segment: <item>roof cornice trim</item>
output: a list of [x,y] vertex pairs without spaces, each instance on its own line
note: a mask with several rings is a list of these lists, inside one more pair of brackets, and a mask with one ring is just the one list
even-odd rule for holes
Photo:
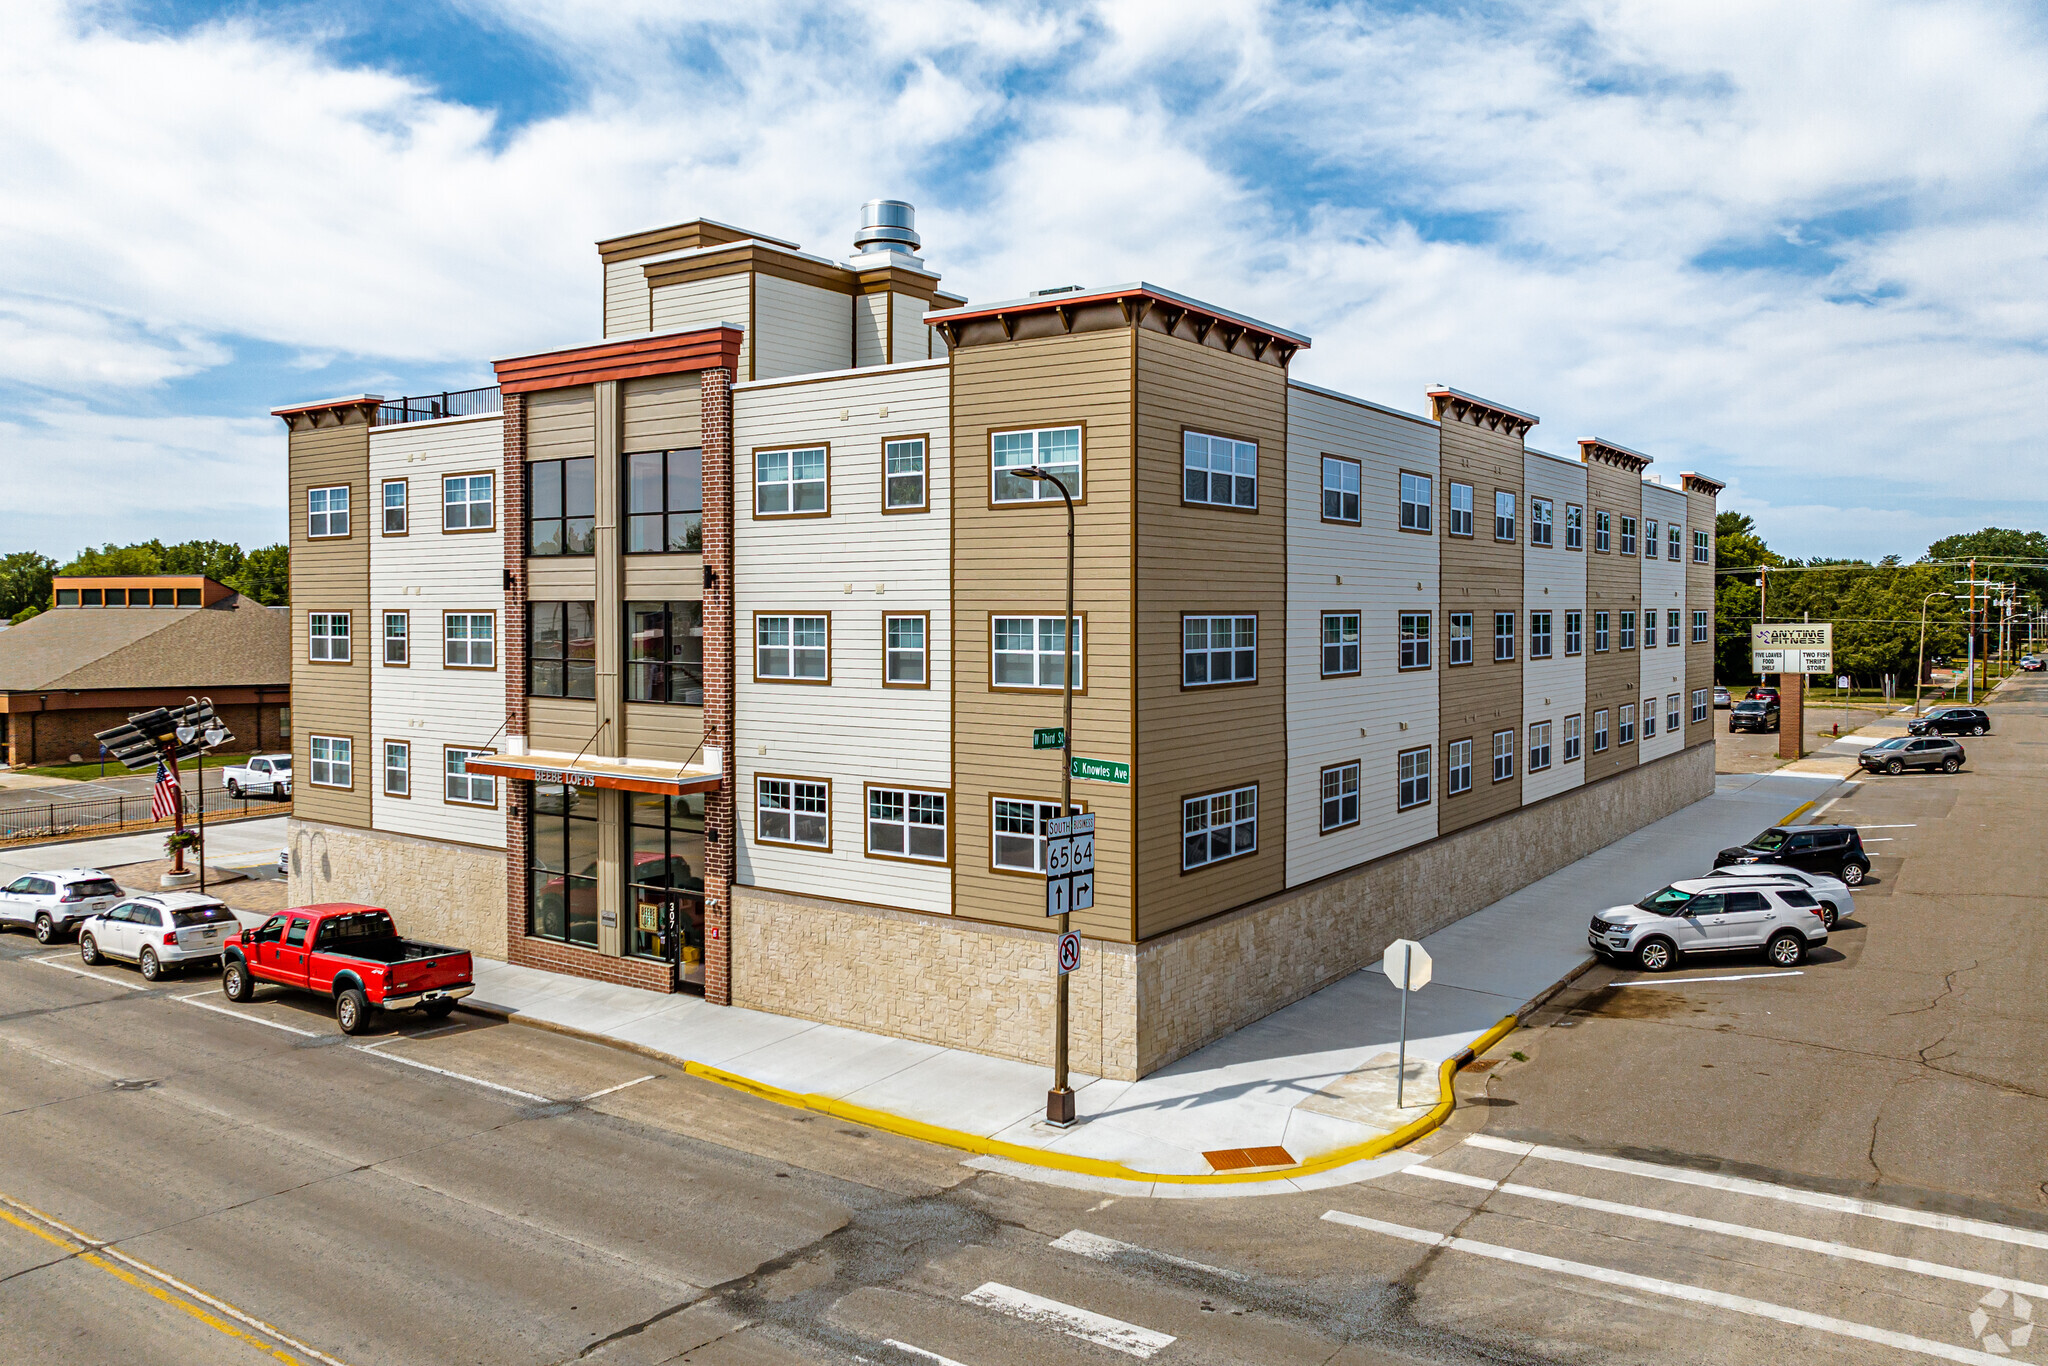
[[1681,486],[1688,492],[1697,492],[1716,498],[1726,487],[1725,483],[1695,472],[1685,471],[1680,474]]
[[722,368],[736,371],[743,331],[728,324],[706,329],[649,335],[494,361],[501,390],[508,395],[638,377]]
[[1540,417],[1446,386],[1439,386],[1427,392],[1433,415],[1438,421],[1467,424],[1504,432],[1519,439],[1540,422]]
[[1596,461],[1629,471],[1638,475],[1653,462],[1654,458],[1648,455],[1600,438],[1579,439],[1582,462],[1591,463]]

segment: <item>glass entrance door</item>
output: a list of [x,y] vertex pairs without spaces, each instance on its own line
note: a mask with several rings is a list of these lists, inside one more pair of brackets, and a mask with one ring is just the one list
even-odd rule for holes
[[679,981],[688,989],[702,991],[704,978],[703,949],[704,794],[678,795],[629,793],[627,842],[628,892],[631,931],[628,952],[676,963]]

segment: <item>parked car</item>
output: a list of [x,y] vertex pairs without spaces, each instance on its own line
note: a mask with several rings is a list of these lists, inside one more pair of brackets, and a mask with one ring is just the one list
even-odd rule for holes
[[1780,706],[1775,700],[1745,699],[1730,708],[1729,731],[1760,731],[1777,732],[1780,727]]
[[1840,917],[1854,917],[1856,909],[1853,894],[1843,880],[1823,874],[1807,872],[1782,864],[1765,862],[1753,864],[1731,864],[1715,869],[1708,877],[1777,880],[1808,888],[1820,903],[1826,928],[1832,931]]
[[1761,881],[1754,886],[1732,887],[1724,880],[1711,878],[1677,881],[1632,906],[1614,907],[1592,917],[1588,943],[1601,957],[1627,959],[1648,973],[1668,970],[1685,954],[1762,952],[1773,965],[1790,968],[1803,961],[1809,950],[1826,943],[1828,931],[1820,905],[1811,890],[1786,881]]
[[158,981],[169,971],[197,963],[218,964],[224,947],[240,926],[232,911],[219,901],[196,893],[172,892],[134,896],[85,921],[79,930],[80,957],[88,965],[96,965],[109,958],[135,962],[145,980]]
[[290,796],[292,780],[292,757],[288,752],[251,756],[241,765],[222,769],[223,784],[230,798],[239,798],[247,795]]
[[1728,709],[1732,706],[1731,695],[1728,689],[1717,685],[1713,690],[1712,704],[1715,709]]
[[2026,655],[2019,660],[2019,668],[2023,671],[2042,671],[2045,663],[2039,658],[2033,655]]
[[1813,826],[1791,827],[1773,826],[1743,845],[1720,850],[1714,861],[1714,867],[1770,862],[1788,865],[1801,870],[1834,876],[1851,888],[1860,885],[1868,875],[1870,864],[1855,826]]
[[1759,685],[1751,687],[1745,695],[1745,700],[1764,700],[1775,704],[1781,702],[1780,690],[1776,687]]
[[22,875],[0,890],[0,927],[11,925],[32,928],[39,943],[51,944],[73,931],[82,921],[113,906],[123,896],[120,888],[103,870],[88,868],[74,868]]
[[294,907],[269,918],[260,927],[234,935],[226,944],[222,980],[224,995],[237,1003],[252,1000],[258,983],[272,983],[332,998],[338,1025],[344,1034],[357,1034],[368,1028],[377,1011],[418,1008],[431,1017],[446,1017],[457,1001],[473,992],[473,961],[469,951],[410,940],[400,937],[388,910],[347,902]]
[[1979,736],[1989,733],[1991,724],[1988,712],[1981,708],[1969,707],[1945,707],[1908,723],[1908,730],[1915,735],[1951,735],[1964,734]]
[[1858,761],[1863,770],[1897,775],[1910,767],[1954,773],[1966,762],[1967,754],[1958,742],[1944,737],[1907,736],[1888,739],[1859,753]]

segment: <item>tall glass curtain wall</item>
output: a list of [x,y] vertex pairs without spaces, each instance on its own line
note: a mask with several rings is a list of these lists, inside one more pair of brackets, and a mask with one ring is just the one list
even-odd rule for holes
[[595,949],[598,941],[597,868],[600,843],[596,791],[548,783],[535,783],[530,811],[530,934]]
[[[628,793],[629,831],[629,899],[632,905],[629,951],[635,955],[667,959],[672,949],[678,949],[682,981],[701,987],[703,979],[703,948],[704,796]],[[672,903],[679,910],[680,944],[670,945],[663,933],[663,910]]]

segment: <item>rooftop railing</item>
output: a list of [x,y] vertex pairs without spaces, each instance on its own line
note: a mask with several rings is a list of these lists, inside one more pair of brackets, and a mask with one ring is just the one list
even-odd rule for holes
[[391,425],[447,418],[502,412],[502,394],[497,385],[463,391],[444,391],[440,393],[405,397],[382,404],[378,410],[377,425]]

